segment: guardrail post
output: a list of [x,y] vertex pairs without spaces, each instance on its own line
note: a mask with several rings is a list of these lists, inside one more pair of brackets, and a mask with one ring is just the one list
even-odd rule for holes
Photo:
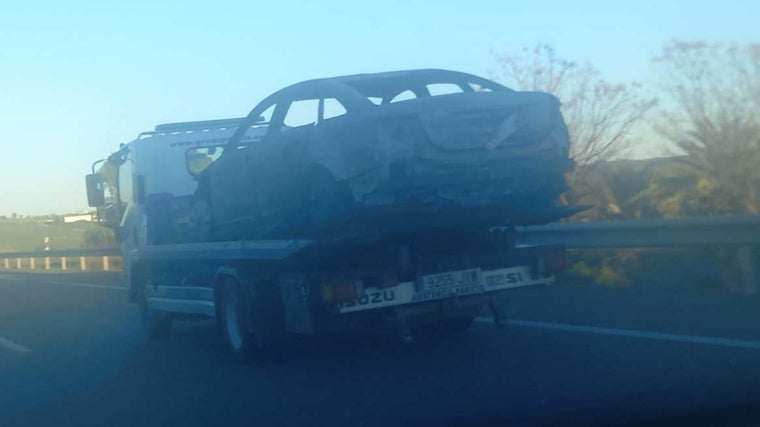
[[22,267],[21,259],[22,258],[18,257],[16,259],[16,268],[20,270]]
[[30,257],[29,262],[30,260],[30,269],[33,270],[35,269],[35,259],[34,257]]
[[61,268],[63,271],[67,270],[67,260],[65,256],[62,256],[61,259]]
[[84,256],[80,256],[80,270],[82,271],[86,271],[87,267],[86,260]]
[[106,255],[102,257],[103,263],[103,271],[109,271],[110,269],[109,260],[109,256]]
[[739,268],[741,273],[742,287],[744,292],[750,294],[757,293],[758,289],[756,265],[755,252],[751,246],[743,246],[739,248],[738,253]]
[[45,257],[45,270],[50,270],[50,257]]

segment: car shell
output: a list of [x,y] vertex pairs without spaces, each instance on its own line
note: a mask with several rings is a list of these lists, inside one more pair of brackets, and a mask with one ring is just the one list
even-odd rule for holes
[[[442,70],[412,70],[311,80],[289,86],[267,97],[254,108],[230,141],[223,155],[203,175],[207,179],[214,219],[219,229],[240,230],[248,238],[275,235],[290,225],[308,220],[310,191],[315,181],[327,180],[344,191],[352,207],[375,220],[405,220],[416,216],[417,221],[404,222],[424,225],[426,219],[442,216],[444,225],[457,223],[456,215],[493,225],[520,217],[518,223],[545,222],[548,216],[558,216],[557,209],[551,209],[552,202],[564,189],[564,174],[573,167],[568,155],[569,142],[557,99],[549,94],[534,92],[517,92],[491,81],[465,73]],[[294,102],[318,101],[316,120],[303,126],[287,127],[285,118]],[[240,144],[240,137],[268,110],[272,111],[263,140],[253,144]],[[326,100],[337,101],[346,112],[330,119],[323,116]],[[432,96],[429,88],[442,84],[459,88],[461,92]],[[413,99],[397,101],[393,99],[406,91]],[[486,215],[473,215],[475,207],[485,208]],[[534,209],[525,209],[525,203],[535,205]],[[363,223],[354,215],[354,223]]]

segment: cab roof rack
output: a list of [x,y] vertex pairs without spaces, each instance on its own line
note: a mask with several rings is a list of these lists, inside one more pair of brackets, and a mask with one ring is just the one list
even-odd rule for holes
[[157,125],[154,132],[159,133],[165,133],[178,132],[219,128],[231,128],[240,126],[246,118],[231,118],[229,119],[222,119],[201,121],[170,123]]

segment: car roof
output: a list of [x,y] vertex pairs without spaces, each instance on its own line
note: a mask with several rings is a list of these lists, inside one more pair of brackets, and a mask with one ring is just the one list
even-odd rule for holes
[[475,83],[494,90],[511,90],[506,87],[490,80],[466,73],[440,69],[417,69],[376,73],[358,74],[309,80],[297,83],[287,88],[289,92],[303,90],[307,92],[311,88],[337,85],[347,87],[365,97],[382,97],[400,92],[415,86],[439,83],[453,83],[458,84]]

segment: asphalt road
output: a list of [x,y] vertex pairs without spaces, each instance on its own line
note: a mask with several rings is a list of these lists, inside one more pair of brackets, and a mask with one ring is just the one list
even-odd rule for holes
[[278,361],[259,366],[238,366],[229,358],[211,322],[179,323],[169,341],[145,343],[134,306],[126,304],[126,293],[114,275],[23,275],[0,273],[0,426],[304,426],[649,425],[683,423],[694,425],[750,425],[760,418],[760,298],[722,294],[622,290],[558,285],[544,290],[525,289],[512,294],[509,312],[510,323],[502,328],[486,322],[476,323],[468,333],[439,341],[424,341],[405,348],[390,336],[346,337],[337,341],[305,341],[295,344]]

